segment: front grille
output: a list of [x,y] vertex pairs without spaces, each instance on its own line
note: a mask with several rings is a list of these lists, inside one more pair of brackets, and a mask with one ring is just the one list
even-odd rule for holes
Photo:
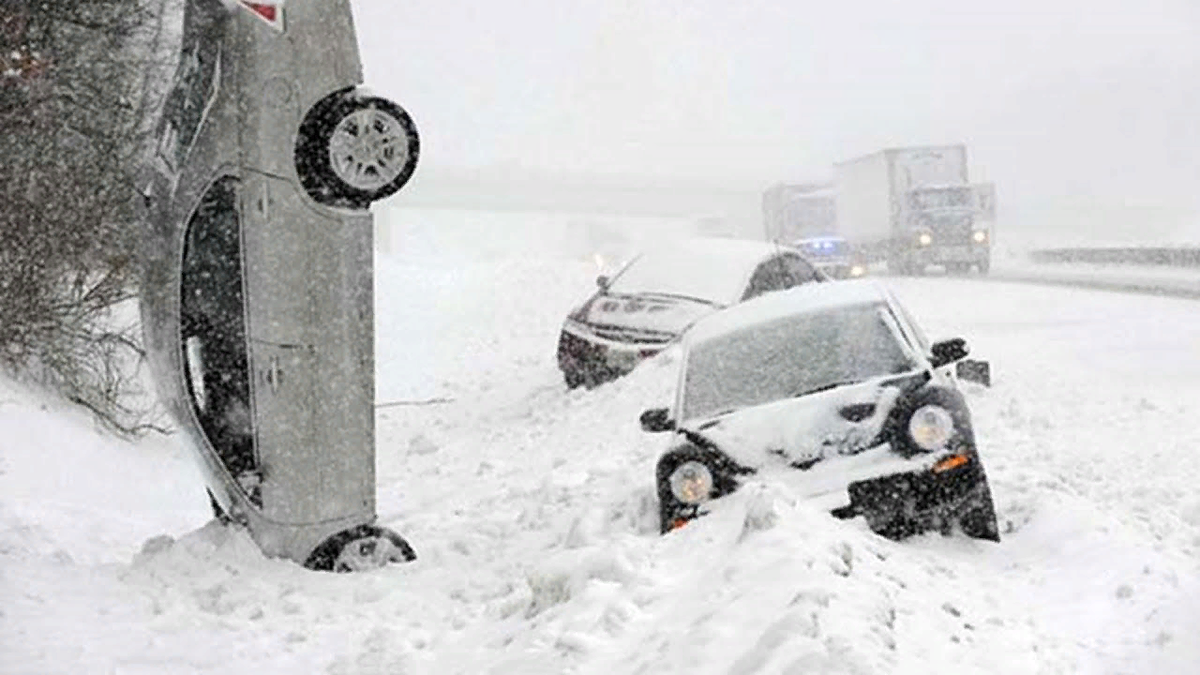
[[934,219],[931,227],[934,244],[952,245],[971,244],[974,231],[972,217],[966,217],[947,217]]
[[589,328],[598,336],[605,339],[636,345],[662,345],[674,338],[673,334],[668,332],[610,326],[593,326]]
[[558,349],[558,357],[560,361],[571,361],[580,364],[603,360],[606,350],[602,345],[597,345],[566,331],[561,331]]

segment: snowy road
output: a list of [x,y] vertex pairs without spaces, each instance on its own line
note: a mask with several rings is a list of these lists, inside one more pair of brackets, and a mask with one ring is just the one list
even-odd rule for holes
[[860,522],[840,522],[797,502],[769,478],[730,497],[716,514],[667,537],[657,537],[651,475],[660,440],[639,432],[636,415],[670,394],[670,354],[646,364],[628,378],[591,392],[565,391],[552,355],[561,317],[591,289],[596,266],[564,241],[530,237],[523,248],[466,236],[432,245],[435,232],[409,222],[407,244],[380,258],[378,271],[379,399],[449,399],[448,403],[380,409],[378,473],[380,518],[412,540],[421,558],[411,565],[354,576],[309,574],[288,563],[262,559],[243,535],[211,527],[198,476],[169,438],[131,446],[100,439],[79,416],[9,385],[0,400],[0,673],[696,673],[1192,673],[1200,654],[1200,453],[1200,312],[1193,301],[1020,284],[965,282],[942,278],[888,280],[934,337],[963,336],[993,367],[994,387],[968,392],[1004,530],[1001,544],[928,536],[898,544],[875,537]]

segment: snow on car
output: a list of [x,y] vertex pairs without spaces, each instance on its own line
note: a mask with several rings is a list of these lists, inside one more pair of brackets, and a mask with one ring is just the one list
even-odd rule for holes
[[595,386],[627,374],[643,359],[655,355],[698,320],[711,313],[762,294],[828,278],[796,251],[767,242],[717,238],[694,238],[643,253],[632,260],[613,277],[601,276],[597,279],[598,292],[568,315],[561,329],[557,352],[558,363],[568,387]]
[[700,320],[681,340],[682,358],[673,407],[646,410],[640,418],[644,431],[675,433],[655,470],[662,533],[667,533],[706,513],[714,500],[731,493],[756,473],[781,470],[800,495],[815,501],[839,518],[864,517],[874,533],[897,539],[932,530],[948,533],[957,527],[970,537],[999,541],[995,511],[984,468],[976,447],[970,413],[950,366],[967,356],[966,342],[960,337],[931,344],[890,290],[869,279],[830,284],[812,284],[765,296]]

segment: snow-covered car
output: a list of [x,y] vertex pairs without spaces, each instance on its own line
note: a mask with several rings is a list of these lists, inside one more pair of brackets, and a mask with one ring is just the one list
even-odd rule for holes
[[598,291],[568,315],[562,327],[557,349],[558,365],[569,388],[592,387],[628,374],[642,360],[658,353],[700,318],[724,308],[771,291],[777,291],[812,282],[829,280],[796,250],[764,241],[701,237],[686,239],[646,252],[634,258],[611,278],[601,275],[597,280]]
[[825,236],[806,238],[794,241],[791,245],[800,251],[813,265],[833,279],[857,278],[866,275],[867,265],[853,256],[847,241],[841,237],[830,235]]
[[895,296],[874,279],[804,286],[755,299],[699,321],[681,339],[681,364],[673,406],[644,411],[640,419],[644,431],[674,433],[668,448],[656,465],[661,530],[665,534],[706,513],[716,500],[737,490],[748,479],[769,474],[786,482],[798,495],[842,518],[863,516],[873,532],[896,539],[931,530],[947,532],[957,529],[974,538],[999,541],[993,499],[976,443],[970,413],[953,366],[967,356],[966,341],[959,337],[931,344]]
[[361,91],[362,72],[349,1],[301,2],[230,0],[185,0],[178,68],[156,131],[156,143],[141,187],[146,209],[145,268],[141,288],[142,325],[158,390],[202,467],[215,513],[245,526],[266,555],[290,558],[313,569],[355,570],[413,558],[413,550],[399,535],[375,524],[374,352],[372,202],[397,192],[413,174],[419,139],[410,116],[393,102]]

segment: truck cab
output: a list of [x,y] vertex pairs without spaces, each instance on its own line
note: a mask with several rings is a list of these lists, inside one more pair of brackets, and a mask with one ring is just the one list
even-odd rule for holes
[[911,249],[906,261],[901,264],[901,272],[919,273],[929,264],[944,265],[949,272],[964,272],[974,265],[983,273],[988,272],[990,257],[990,232],[976,222],[975,189],[970,185],[945,185],[941,186],[920,186],[907,192],[907,215],[905,221],[911,234]]

